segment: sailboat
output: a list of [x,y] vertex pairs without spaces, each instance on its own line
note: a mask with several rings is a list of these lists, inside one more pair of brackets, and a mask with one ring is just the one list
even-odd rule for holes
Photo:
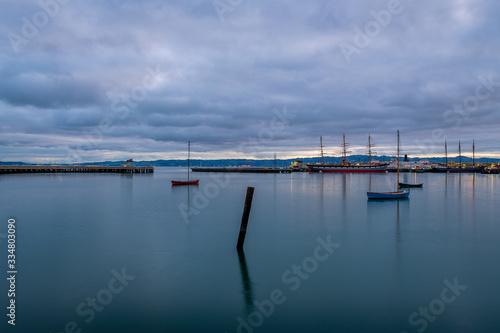
[[198,185],[199,183],[199,179],[191,180],[189,179],[190,173],[190,141],[188,141],[188,156],[187,171],[188,169],[187,177],[187,181],[177,180],[171,180],[172,186],[185,185]]
[[401,199],[408,198],[410,193],[409,189],[401,191],[400,190],[399,175],[400,167],[399,158],[400,160],[399,153],[399,141],[400,135],[398,129],[397,134],[397,183],[396,181],[397,187],[396,185],[397,191],[395,192],[367,192],[368,199]]

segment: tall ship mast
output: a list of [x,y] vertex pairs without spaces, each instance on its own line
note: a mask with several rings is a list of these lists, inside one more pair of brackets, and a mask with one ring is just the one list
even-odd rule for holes
[[369,164],[371,167],[372,163],[372,154],[377,152],[373,152],[372,149],[375,145],[371,143],[371,136],[369,133],[367,149],[367,153],[369,157]]
[[320,143],[321,159],[323,165],[324,163],[324,155],[323,150],[324,146],[322,142],[322,136],[320,136]]
[[463,166],[462,165],[461,160],[461,143],[459,139],[459,167]]
[[345,137],[345,133],[343,133],[343,143],[341,145],[343,149],[343,165],[346,166],[347,166],[347,153],[349,153],[352,151],[347,151],[347,147],[351,146],[350,145],[349,143],[346,143]]
[[447,147],[447,142],[445,139],[445,159],[446,169],[448,166],[448,162]]
[[[342,163],[332,164],[325,164],[322,157],[322,163],[308,164],[309,169],[307,170],[310,172],[337,173],[383,173],[387,172],[387,166],[389,163],[384,164],[372,165],[371,160],[371,149],[374,145],[371,144],[371,137],[369,136],[369,152],[370,163],[362,165],[353,165],[347,162],[347,154],[349,153],[348,148],[350,145],[346,140],[345,134],[343,134],[341,148],[342,146]],[[323,152],[322,148],[322,139],[320,136],[320,142],[321,152]]]
[[449,168],[449,172],[452,173],[471,173],[480,172],[484,170],[486,166],[476,166],[475,163],[475,140],[473,140],[473,146],[472,144],[473,154],[473,159],[472,166],[467,166],[463,167],[461,161],[461,144],[459,140],[459,166],[454,168]]
[[473,147],[472,145],[473,149],[473,167],[475,167],[475,141],[473,138]]

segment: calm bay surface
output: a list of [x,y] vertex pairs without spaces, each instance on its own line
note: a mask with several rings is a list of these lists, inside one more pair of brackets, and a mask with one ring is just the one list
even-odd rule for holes
[[[401,174],[401,181],[425,183],[423,188],[411,189],[410,199],[398,201],[367,201],[366,191],[394,191],[396,174],[206,174],[191,174],[201,179],[199,187],[172,187],[169,180],[185,178],[186,170],[179,168],[156,168],[152,175],[78,174],[0,175],[0,204],[3,223],[0,229],[1,269],[7,273],[7,220],[15,217],[17,243],[16,328],[7,324],[7,280],[2,283],[3,314],[2,331],[29,332],[144,332],[419,332],[494,332],[499,327],[500,235],[500,176],[474,174]],[[256,188],[242,257],[235,249],[247,186]]]

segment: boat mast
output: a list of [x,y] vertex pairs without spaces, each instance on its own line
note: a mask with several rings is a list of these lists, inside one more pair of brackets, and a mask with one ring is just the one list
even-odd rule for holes
[[372,165],[371,158],[373,153],[374,153],[376,152],[372,152],[371,148],[376,146],[373,144],[371,144],[371,136],[369,133],[369,138],[367,147],[368,149],[369,163],[370,167]]
[[397,132],[397,193],[399,193],[399,174],[400,170],[399,155],[400,154],[399,147],[399,137],[400,139],[399,129]]
[[462,166],[461,161],[461,144],[459,139],[459,167],[460,167]]
[[324,158],[323,147],[324,147],[322,143],[322,136],[320,136],[320,146],[321,154],[322,164],[324,164]]
[[188,164],[187,162],[188,168],[188,175],[187,177],[189,183],[189,176],[190,160],[190,141],[188,141]]
[[343,149],[343,165],[346,166],[347,166],[347,153],[351,151],[347,151],[347,147],[349,146],[349,143],[346,143],[345,138],[345,133],[343,133],[343,141],[342,145]]
[[448,163],[447,148],[447,142],[445,139],[445,156],[446,168],[448,167]]
[[475,165],[475,142],[473,138],[473,168]]

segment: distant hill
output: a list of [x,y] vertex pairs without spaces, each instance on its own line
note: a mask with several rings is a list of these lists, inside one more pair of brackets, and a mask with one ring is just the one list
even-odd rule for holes
[[[229,159],[207,160],[192,159],[189,164],[192,166],[205,166],[203,167],[214,166],[220,167],[227,166],[241,166],[245,165],[259,167],[271,167],[275,165],[279,167],[283,167],[290,166],[291,163],[296,160],[300,160],[306,163],[314,163],[321,162],[321,157],[311,158],[298,158],[290,159],[277,159],[276,161],[273,159],[260,160],[250,159]],[[187,166],[187,160],[157,160],[155,161],[140,161],[134,162],[134,165],[141,166]],[[348,162],[354,163],[361,162],[368,162],[368,157],[365,155],[352,155],[347,158]],[[342,163],[342,157],[325,157],[324,159],[325,163]],[[500,159],[495,159],[482,158],[476,159],[476,163],[496,163],[500,162]],[[444,163],[446,158],[435,157],[430,158],[425,158],[432,163]],[[389,162],[397,157],[394,156],[379,156],[373,159]],[[98,165],[106,165],[113,166],[120,165],[120,162],[104,162],[102,163],[94,163]],[[462,156],[462,163],[472,163],[472,158]],[[456,162],[460,161],[458,157],[448,158],[449,162],[453,161]],[[422,160],[422,158],[409,158],[410,161],[417,161]],[[85,163],[88,164],[95,164],[93,163]]]
[[0,161],[0,166],[19,166],[28,165],[32,165],[32,164],[21,162],[4,162]]
[[[243,166],[243,165],[259,167],[271,167],[275,165],[279,167],[286,167],[296,160],[300,160],[306,163],[314,163],[321,162],[321,157],[309,158],[302,158],[298,157],[293,159],[266,159],[262,160],[250,159],[226,159],[208,160],[192,159],[190,162],[191,166],[216,166],[220,167],[227,166]],[[172,167],[187,166],[187,160],[156,160],[154,161],[134,161],[134,166],[168,166]],[[78,163],[78,165],[91,165],[114,166],[120,166],[122,161],[108,161],[104,162],[92,162]],[[348,162],[354,163],[361,162],[368,162],[368,157],[365,155],[352,155],[347,158]],[[479,158],[474,162],[479,163],[499,163],[500,159],[484,158]],[[325,163],[342,163],[342,157],[324,157]],[[396,158],[393,156],[385,156],[376,156],[372,159],[388,162]],[[438,157],[426,158],[432,163],[444,163],[446,158]],[[21,162],[0,162],[0,165],[37,165]],[[472,163],[472,158],[461,156],[462,163]],[[447,158],[449,162],[453,161],[458,162],[460,157]],[[424,158],[414,157],[416,158],[409,158],[410,161],[418,161]]]

